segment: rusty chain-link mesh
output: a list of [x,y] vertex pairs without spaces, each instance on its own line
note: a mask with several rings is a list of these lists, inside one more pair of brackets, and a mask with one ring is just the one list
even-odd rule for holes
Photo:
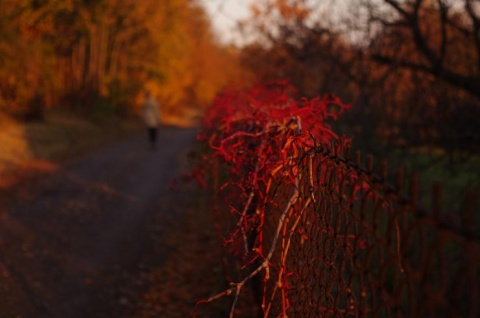
[[296,166],[297,183],[289,183],[280,177],[273,179],[266,204],[255,208],[264,210],[264,218],[256,224],[256,245],[260,244],[264,251],[270,250],[272,242],[276,240],[269,266],[261,273],[263,282],[255,287],[262,288],[263,315],[267,317],[478,317],[480,296],[480,256],[478,224],[479,216],[471,194],[467,195],[461,211],[452,214],[442,210],[438,187],[433,187],[432,206],[427,210],[419,207],[418,184],[415,178],[405,178],[401,169],[397,169],[392,187],[387,181],[387,167],[385,162],[376,174],[373,170],[372,157],[367,157],[366,168],[361,167],[359,154],[351,161],[346,151],[321,148],[304,150],[299,154]]

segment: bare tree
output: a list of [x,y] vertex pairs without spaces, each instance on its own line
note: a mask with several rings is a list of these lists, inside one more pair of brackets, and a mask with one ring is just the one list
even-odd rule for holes
[[[392,0],[383,0],[383,5],[388,6],[390,15],[375,9],[382,4],[372,5],[372,1],[367,1],[370,17],[369,22],[380,24],[382,30],[372,43],[373,52],[372,57],[378,62],[412,70],[424,72],[450,84],[480,99],[480,0],[408,0],[404,1]],[[403,45],[412,45],[407,55],[403,50],[387,51],[382,49],[385,38]]]

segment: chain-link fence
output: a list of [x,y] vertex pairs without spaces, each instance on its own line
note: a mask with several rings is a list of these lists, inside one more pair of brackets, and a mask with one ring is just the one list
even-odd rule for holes
[[349,142],[332,131],[328,122],[349,108],[332,95],[311,99],[295,99],[289,86],[282,83],[253,87],[250,91],[227,93],[218,98],[206,117],[204,130],[199,139],[207,143],[211,151],[200,171],[213,173],[213,202],[217,229],[230,256],[223,260],[230,285],[221,292],[199,303],[204,304],[226,296],[233,296],[230,318],[242,312],[236,305],[254,294],[261,317],[480,317],[480,216],[473,192],[456,201],[459,211],[447,211],[442,201],[441,186],[436,183],[431,191],[424,191],[416,175],[406,175],[403,169],[389,169],[385,160],[374,169],[372,155],[362,160],[359,152],[351,159]]
[[[480,313],[480,239],[478,230],[479,216],[473,193],[466,193],[462,209],[456,212],[442,210],[440,187],[435,185],[432,191],[432,205],[426,209],[419,207],[419,185],[415,176],[404,176],[403,169],[397,169],[391,179],[387,176],[388,167],[384,161],[376,173],[373,169],[372,157],[367,157],[365,167],[362,167],[359,153],[351,161],[346,150],[315,148],[301,150],[295,161],[288,169],[297,178],[289,183],[280,172],[262,192],[268,194],[268,198],[253,199],[245,218],[249,225],[250,249],[254,251],[263,250],[263,259],[267,261],[261,273],[261,278],[254,288],[261,289],[261,304],[264,317],[478,317]],[[239,225],[230,221],[229,227]],[[263,261],[258,259],[253,268]]]

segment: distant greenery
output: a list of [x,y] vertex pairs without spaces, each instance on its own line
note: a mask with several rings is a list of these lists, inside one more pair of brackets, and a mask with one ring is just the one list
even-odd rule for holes
[[[389,147],[380,143],[370,143],[366,144],[362,138],[357,139],[353,135],[352,149],[361,151],[363,158],[368,154],[374,155],[374,166],[378,169],[381,160],[387,159],[389,170],[389,178],[393,184],[395,176],[395,172],[398,167],[404,167],[406,180],[411,180],[413,173],[418,176],[420,191],[421,205],[430,209],[431,201],[432,187],[437,183],[441,183],[442,195],[442,210],[446,212],[455,212],[462,208],[464,199],[467,191],[471,190],[480,193],[480,156],[458,151],[450,151],[439,148],[403,148]],[[409,185],[406,181],[405,188],[405,193],[409,191]]]
[[39,121],[23,123],[4,117],[0,117],[0,124],[2,128],[0,132],[0,141],[2,148],[0,155],[0,173],[11,172],[18,168],[29,164],[33,160],[57,160],[73,157],[92,148],[139,130],[142,126],[140,120],[114,117],[92,119],[91,117],[84,117],[70,113],[54,112],[47,112],[44,121]]

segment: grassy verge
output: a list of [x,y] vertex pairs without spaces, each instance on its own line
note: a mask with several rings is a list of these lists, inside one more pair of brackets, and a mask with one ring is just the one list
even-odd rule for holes
[[1,115],[0,116],[0,189],[6,189],[21,181],[25,176],[29,176],[38,172],[54,170],[57,164],[65,160],[74,158],[95,148],[126,136],[141,128],[141,122],[136,119],[110,118],[94,121],[90,119],[67,113],[48,113],[44,121],[23,123]]
[[389,161],[391,165],[396,167],[402,165],[406,167],[407,175],[414,172],[418,173],[420,184],[420,197],[422,206],[429,208],[432,200],[432,186],[436,183],[442,184],[442,196],[441,200],[442,210],[452,212],[462,210],[463,203],[467,190],[479,191],[480,187],[480,157],[472,155],[463,157],[450,155],[443,152],[425,152],[412,150],[408,152],[395,152],[390,156]]

